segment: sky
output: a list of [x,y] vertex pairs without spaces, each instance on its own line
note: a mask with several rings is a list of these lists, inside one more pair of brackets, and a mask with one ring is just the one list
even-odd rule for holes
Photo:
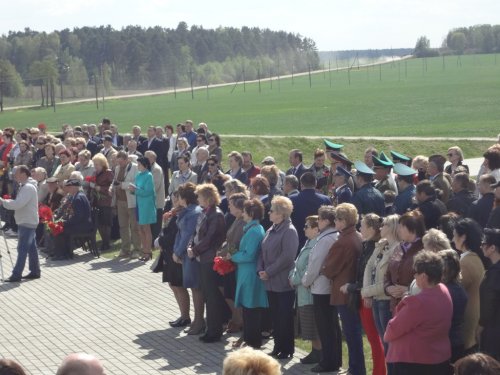
[[432,47],[439,47],[450,29],[458,27],[489,23],[500,24],[500,1],[496,0],[315,0],[308,1],[286,0],[254,0],[246,2],[231,0],[13,0],[2,0],[0,11],[0,34],[6,34],[10,31],[20,31],[27,27],[33,30],[50,32],[67,28],[108,25],[118,29],[128,25],[174,27],[184,20],[189,26],[196,25],[211,28],[222,26],[240,27],[244,26],[266,28],[296,33],[313,39],[320,51],[414,47],[417,39],[423,35],[429,37]]

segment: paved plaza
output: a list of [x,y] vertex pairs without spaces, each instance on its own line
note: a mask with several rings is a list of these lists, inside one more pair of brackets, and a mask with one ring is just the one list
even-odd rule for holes
[[[101,359],[108,374],[220,374],[224,356],[231,350],[231,342],[236,340],[237,336],[224,336],[220,343],[202,344],[196,336],[188,336],[179,329],[169,328],[168,321],[176,319],[179,314],[175,299],[167,284],[161,283],[161,274],[153,274],[150,269],[151,262],[145,264],[137,260],[95,259],[88,253],[78,250],[73,260],[55,262],[41,258],[42,278],[18,283],[0,283],[0,357],[12,358],[18,361],[32,374],[55,374],[57,367],[66,355],[73,352],[86,352],[95,354]],[[282,361],[285,374],[301,374],[309,372],[309,366],[300,365],[297,360],[305,354],[297,352],[292,360]],[[5,277],[10,277],[12,268],[4,241],[0,237],[0,246]],[[7,239],[14,263],[17,255],[16,239]],[[263,351],[270,352],[272,343],[267,343]],[[24,273],[28,273],[27,266]]]

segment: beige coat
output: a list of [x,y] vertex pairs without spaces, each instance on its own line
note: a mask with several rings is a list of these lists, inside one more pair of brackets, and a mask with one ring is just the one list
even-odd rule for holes
[[472,252],[470,252],[460,258],[461,274],[461,283],[465,290],[468,296],[467,304],[464,317],[464,327],[463,331],[464,335],[464,345],[466,350],[477,344],[475,336],[479,321],[480,313],[480,300],[479,287],[484,275],[484,268],[481,260],[478,255]]
[[[397,241],[390,245],[384,238],[378,242],[372,255],[369,259],[365,268],[363,282],[363,286],[361,290],[361,294],[363,298],[373,298],[377,300],[390,300],[390,296],[385,294],[384,285],[384,280],[389,262],[395,250],[399,245]],[[375,267],[375,281],[372,283],[372,272]]]

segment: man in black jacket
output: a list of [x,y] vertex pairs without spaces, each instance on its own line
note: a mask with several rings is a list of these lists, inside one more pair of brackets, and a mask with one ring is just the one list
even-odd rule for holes
[[461,172],[454,175],[451,186],[452,188],[453,194],[446,204],[449,212],[454,212],[461,216],[465,216],[468,212],[471,205],[474,200],[474,196],[470,190],[469,191],[471,185],[469,177],[467,173]]
[[480,177],[478,185],[478,189],[481,196],[480,198],[473,202],[471,206],[468,211],[467,216],[473,219],[479,223],[483,229],[485,228],[493,206],[494,200],[494,189],[490,186],[496,183],[495,177],[489,174],[485,174]]
[[447,209],[443,202],[437,199],[435,189],[432,184],[429,180],[423,180],[418,183],[416,187],[416,197],[418,204],[418,208],[424,217],[425,224],[427,231],[431,228],[438,228],[439,224],[439,218],[443,215],[447,213]]

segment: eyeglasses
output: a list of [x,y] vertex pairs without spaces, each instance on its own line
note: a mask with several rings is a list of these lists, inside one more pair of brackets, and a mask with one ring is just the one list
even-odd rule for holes
[[204,140],[200,139],[197,139],[196,142],[202,142]]
[[214,142],[216,140],[212,139],[208,139],[209,142]]
[[448,157],[452,157],[454,155],[452,153],[448,153],[447,155]]
[[214,166],[217,164],[213,163],[207,163],[208,166]]

